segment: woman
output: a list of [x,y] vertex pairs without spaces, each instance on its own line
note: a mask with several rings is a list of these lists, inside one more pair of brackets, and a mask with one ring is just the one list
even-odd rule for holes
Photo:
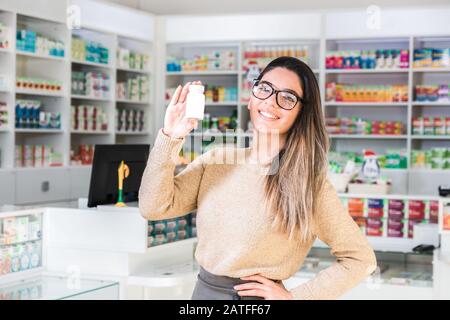
[[[373,272],[376,267],[375,255],[359,228],[344,208],[335,190],[326,178],[328,142],[320,100],[318,84],[311,69],[297,58],[280,57],[270,63],[255,82],[248,107],[254,130],[253,146],[249,148],[215,148],[198,157],[184,170],[174,178],[175,160],[188,133],[198,125],[197,120],[183,118],[189,82],[182,88],[178,87],[166,112],[164,126],[159,132],[149,158],[142,180],[139,196],[140,213],[148,220],[157,220],[178,217],[197,209],[198,243],[195,256],[201,270],[191,299],[335,299],[353,287]],[[289,291],[280,282],[298,272],[316,237],[328,244],[337,259],[336,263],[321,272],[313,279]]]

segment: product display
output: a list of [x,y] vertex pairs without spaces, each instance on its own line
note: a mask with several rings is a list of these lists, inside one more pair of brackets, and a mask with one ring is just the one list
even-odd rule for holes
[[10,28],[0,21],[0,48],[3,49],[9,49],[10,47]]
[[204,119],[205,99],[204,90],[204,86],[200,85],[189,85],[189,91],[186,98],[186,102],[185,117],[188,118],[194,118],[200,120]]
[[42,233],[42,218],[40,214],[32,214],[28,215],[7,217],[0,219],[0,275],[3,275],[35,268],[40,267],[42,262],[42,251],[41,247]]
[[71,156],[71,165],[75,166],[86,165],[91,165],[93,160],[94,153],[95,147],[94,145],[80,144],[75,149],[72,145]]
[[[225,132],[227,130],[236,130],[238,126],[237,117],[237,110],[233,110],[233,111],[230,117],[222,117],[212,116],[211,114],[207,113],[204,114],[204,117],[201,123],[201,129],[205,131]],[[200,125],[199,128],[200,130]]]
[[8,108],[6,102],[0,101],[0,129],[4,129],[8,127]]
[[72,36],[72,59],[83,62],[88,62],[104,64],[109,64],[109,49],[104,46],[100,43],[89,41],[77,36]]
[[131,51],[128,49],[119,47],[117,50],[117,66],[120,68],[130,69],[137,70],[148,70],[149,66],[149,56],[145,54],[141,54]]
[[345,102],[408,102],[408,85],[366,85],[348,84],[331,82],[326,84],[326,101]]
[[145,110],[123,109],[118,108],[116,114],[117,118],[115,123],[117,124],[116,129],[117,132],[143,132],[145,128]]
[[[221,103],[226,102],[230,102],[235,103],[238,99],[238,91],[236,87],[228,87],[218,86],[204,85],[205,89],[204,93],[205,97],[205,103],[214,103],[218,102]],[[176,89],[177,88],[166,88],[165,99],[168,104],[169,103]]]
[[450,135],[450,117],[440,116],[442,117],[419,117],[413,118],[412,125],[412,135]]
[[63,86],[61,81],[50,80],[34,78],[22,77],[16,77],[16,88],[19,90],[35,91],[39,92],[56,93],[62,93],[62,86]]
[[[377,154],[377,160],[381,168],[388,169],[407,169],[407,151],[405,150],[386,149],[386,154]],[[331,162],[335,165],[338,165],[340,172],[344,168],[348,160],[354,161],[356,165],[361,166],[363,162],[364,156],[364,152],[359,153],[355,152],[341,152],[329,151],[329,162]]]
[[187,59],[172,57],[168,57],[166,67],[168,72],[189,71],[202,71],[233,70],[237,70],[237,60],[236,53],[232,51],[214,51],[203,54],[196,55],[191,59]]
[[450,48],[426,48],[422,49],[414,49],[413,64],[414,68],[418,68],[433,67],[437,68],[450,66]]
[[444,206],[443,217],[443,230],[450,230],[450,206]]
[[127,82],[118,82],[116,85],[116,99],[121,100],[127,100],[141,102],[145,102],[149,100],[149,80],[148,76],[135,76],[137,77],[127,79]]
[[284,56],[288,56],[295,57],[299,59],[308,64],[311,56],[310,50],[308,46],[304,45],[282,45],[280,46],[273,46],[269,47],[253,46],[247,47],[244,53],[243,71],[246,72],[255,62],[262,69],[271,61],[278,57]]
[[378,50],[362,50],[340,51],[330,51],[326,53],[326,69],[382,69],[405,68],[409,68],[409,50],[391,49],[382,49]]
[[400,135],[405,133],[405,126],[402,122],[398,121],[382,121],[370,120],[354,117],[350,118],[326,118],[326,126],[328,133],[333,134],[353,134],[382,135],[386,134],[393,135]]
[[433,148],[428,150],[412,150],[411,155],[412,168],[429,169],[450,169],[450,148]]
[[413,228],[416,223],[438,223],[438,201],[430,200],[383,199],[361,198],[349,198],[343,197],[342,200],[349,213],[367,236],[405,238],[413,238]]
[[81,105],[77,106],[71,106],[71,118],[72,130],[79,131],[108,131],[108,118],[106,113],[103,108],[99,106],[87,105]]
[[33,53],[40,55],[45,55],[57,57],[65,57],[65,46],[64,42],[48,38],[48,37],[39,34],[32,30],[26,29],[17,30],[16,41],[16,47],[18,51]]
[[17,100],[15,110],[15,127],[18,128],[50,129],[61,129],[61,112],[47,112],[42,110],[42,106],[41,101],[37,100]]
[[15,167],[44,167],[63,166],[63,156],[61,152],[55,151],[53,147],[49,145],[15,145]]
[[189,216],[183,217],[158,221],[149,221],[148,226],[148,247],[151,247],[159,245],[176,241],[182,240],[196,236],[196,220],[195,215],[191,214]]
[[415,101],[420,102],[450,102],[450,84],[443,84],[439,85],[415,85]]
[[110,77],[107,73],[103,72],[96,72],[92,71],[88,72],[78,72],[72,71],[72,94],[95,98],[102,98],[107,99],[111,97],[110,94],[111,88]]

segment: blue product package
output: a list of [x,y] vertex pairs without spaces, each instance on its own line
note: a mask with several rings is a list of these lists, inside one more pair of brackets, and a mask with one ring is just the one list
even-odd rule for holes
[[382,208],[384,207],[384,203],[383,199],[368,199],[368,207],[371,208]]
[[22,109],[20,104],[19,101],[16,105],[15,110],[15,127],[17,128],[21,128],[22,124]]

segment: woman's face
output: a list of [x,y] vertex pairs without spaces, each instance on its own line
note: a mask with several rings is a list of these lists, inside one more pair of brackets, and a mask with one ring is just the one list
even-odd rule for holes
[[[301,101],[298,102],[293,109],[289,110],[282,109],[277,103],[276,98],[276,94],[275,94],[264,100],[260,100],[252,95],[247,108],[250,110],[250,115],[253,126],[257,132],[275,132],[281,135],[287,133],[292,126],[301,108]],[[293,72],[284,68],[278,67],[266,73],[261,80],[261,82],[269,82],[275,90],[286,90],[295,92],[298,97],[304,97],[298,76]]]

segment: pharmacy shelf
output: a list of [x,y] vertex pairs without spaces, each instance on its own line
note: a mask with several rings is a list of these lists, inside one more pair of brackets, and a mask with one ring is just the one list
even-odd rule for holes
[[16,94],[20,94],[36,96],[43,96],[56,97],[60,97],[62,98],[66,96],[62,93],[58,93],[45,91],[37,90],[31,90],[17,89],[16,87]]
[[408,73],[410,69],[406,68],[396,68],[392,69],[326,69],[326,74],[374,74],[372,73],[378,74],[399,73]]
[[446,102],[428,102],[430,101],[424,102],[414,101],[413,103],[412,101],[412,106],[450,106],[450,101]]
[[8,54],[13,53],[13,50],[9,48],[0,48],[0,53],[6,53]]
[[418,73],[422,72],[435,73],[446,72],[450,72],[450,67],[440,68],[435,68],[429,67],[431,68],[413,68],[412,71]]
[[7,128],[0,128],[0,133],[5,133],[10,131],[9,128],[5,127]]
[[144,135],[148,135],[149,133],[148,131],[136,132],[127,132],[119,131],[115,131],[115,134],[118,135],[122,135],[135,136]]
[[450,140],[450,135],[413,135],[412,134],[411,139],[420,140]]
[[65,62],[67,58],[63,57],[59,57],[48,55],[46,55],[34,53],[23,51],[17,50],[16,53],[18,56],[29,57],[38,59],[42,59],[56,61]]
[[37,133],[42,134],[53,134],[61,133],[65,132],[61,129],[35,129],[29,128],[25,129],[20,128],[16,128],[15,131],[17,133],[33,133],[33,134]]
[[131,68],[117,67],[117,71],[124,72],[128,72],[132,73],[143,74],[147,75],[151,73],[149,70],[132,69]]
[[96,62],[82,61],[73,59],[72,58],[71,63],[81,65],[96,67],[107,69],[112,69],[112,68],[111,64],[95,63]]
[[410,167],[409,172],[416,173],[421,173],[426,174],[433,173],[446,174],[450,173],[450,169],[442,169],[424,168],[411,168]]
[[325,102],[324,106],[332,106],[353,107],[399,107],[407,107],[409,103],[403,102]]
[[197,237],[191,237],[193,238],[189,238],[182,240],[174,241],[172,242],[159,245],[150,247],[147,248],[147,253],[150,252],[156,252],[160,250],[170,250],[170,248],[176,247],[182,245],[188,245],[197,243]]
[[240,104],[236,101],[226,101],[224,102],[207,102],[206,101],[205,106],[236,106]]
[[74,99],[84,100],[95,101],[112,102],[112,99],[105,98],[101,98],[86,96],[73,94],[70,96],[73,100]]
[[148,101],[139,101],[124,99],[116,99],[115,101],[116,103],[133,104],[147,105],[151,103]]
[[73,134],[77,134],[94,135],[106,135],[111,133],[108,131],[102,131],[84,130],[71,130],[70,133]]
[[236,70],[221,70],[223,71],[217,70],[213,70],[215,71],[188,71],[170,72],[166,72],[167,77],[168,76],[212,76],[231,75],[237,75],[240,73]]
[[396,140],[407,139],[407,135],[372,135],[366,134],[368,135],[346,134],[330,134],[329,137],[333,139],[367,139],[388,140]]

